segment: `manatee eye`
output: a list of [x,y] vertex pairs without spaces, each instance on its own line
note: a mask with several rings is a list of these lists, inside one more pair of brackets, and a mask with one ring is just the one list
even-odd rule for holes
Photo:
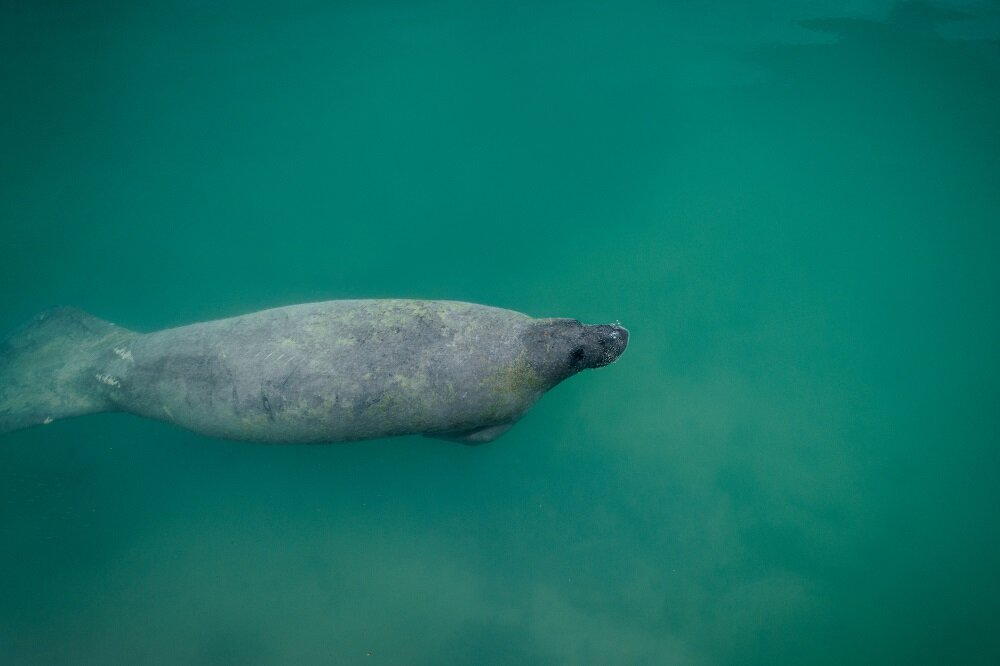
[[578,346],[571,351],[570,357],[570,361],[575,365],[582,365],[585,355],[585,351],[582,346]]

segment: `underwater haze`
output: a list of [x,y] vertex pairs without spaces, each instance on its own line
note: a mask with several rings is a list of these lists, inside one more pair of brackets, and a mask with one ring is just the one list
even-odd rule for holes
[[52,304],[72,305],[131,329],[149,331],[294,303],[351,298],[451,299],[629,328],[630,348],[615,365],[572,378],[550,392],[504,437],[479,447],[415,437],[315,446],[274,446],[219,440],[122,413],[69,419],[0,437],[0,664],[789,664],[996,664],[1000,656],[1000,11],[991,1],[572,2],[466,1],[70,3],[3,2],[0,29],[0,335]]

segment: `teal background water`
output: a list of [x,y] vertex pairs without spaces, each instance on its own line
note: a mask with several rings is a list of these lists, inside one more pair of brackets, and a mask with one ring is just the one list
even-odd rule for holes
[[873,1],[844,3],[466,2],[158,3],[5,3],[0,18],[0,328],[8,330],[47,305],[73,304],[132,329],[150,330],[308,300],[390,296],[465,300],[594,323],[619,320],[632,331],[631,347],[618,364],[574,378],[548,394],[518,426],[494,444],[473,448],[415,437],[320,447],[280,447],[218,441],[124,414],[97,415],[9,435],[0,440],[0,664],[627,663],[711,664],[996,663],[1000,659],[998,257],[1000,206],[1000,19],[991,3],[903,4]]

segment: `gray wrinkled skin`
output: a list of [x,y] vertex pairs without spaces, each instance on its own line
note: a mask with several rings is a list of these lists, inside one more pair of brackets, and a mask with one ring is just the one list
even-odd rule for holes
[[73,308],[59,308],[43,313],[4,340],[0,356],[0,433],[77,414],[118,410],[162,420],[214,437],[278,443],[336,442],[418,433],[475,444],[490,441],[506,431],[545,391],[582,369],[604,366],[616,360],[627,346],[628,332],[618,325],[585,326],[571,319],[536,319],[508,310],[458,302],[405,300],[348,300],[296,305],[146,334],[121,329]]

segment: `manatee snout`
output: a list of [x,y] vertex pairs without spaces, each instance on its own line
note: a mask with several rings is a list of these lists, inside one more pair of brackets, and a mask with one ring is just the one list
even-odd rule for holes
[[602,325],[584,326],[583,338],[585,342],[581,347],[586,350],[584,368],[596,368],[605,366],[614,362],[620,357],[627,347],[629,334],[626,328],[616,324]]
[[604,367],[616,361],[626,349],[629,337],[628,330],[617,324],[585,325],[574,319],[547,319],[536,321],[525,334],[523,341],[532,366],[549,387],[585,369]]

